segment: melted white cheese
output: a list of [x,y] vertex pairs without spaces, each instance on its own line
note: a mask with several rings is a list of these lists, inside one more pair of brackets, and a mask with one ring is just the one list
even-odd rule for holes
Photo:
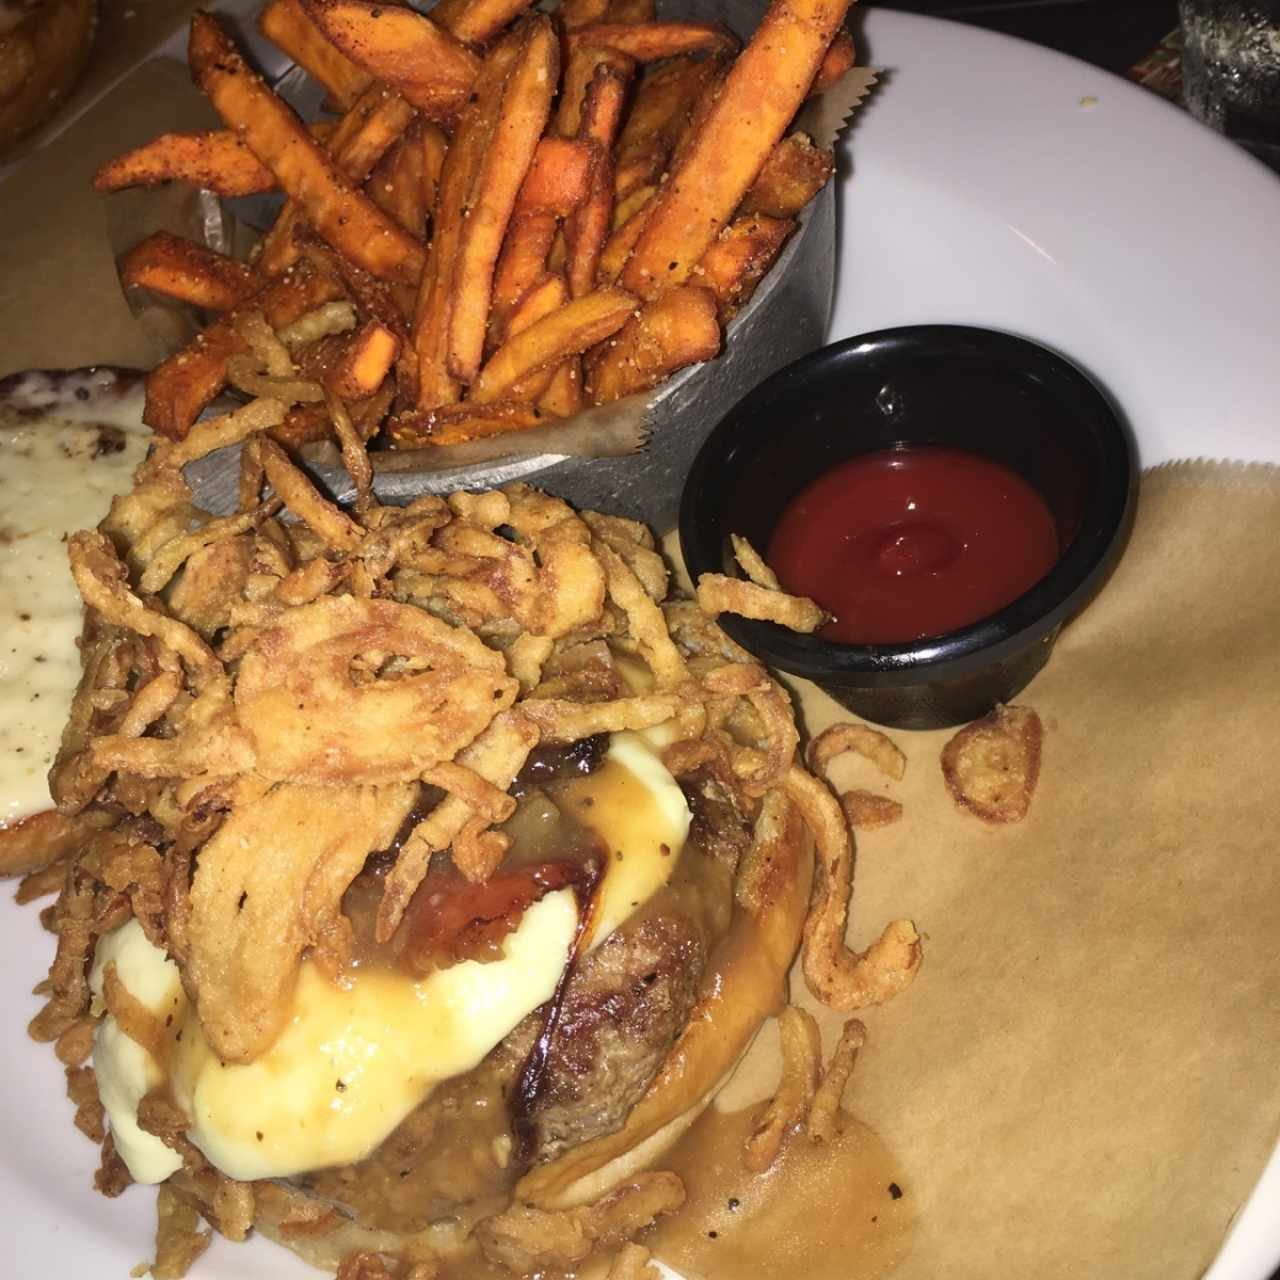
[[[124,987],[155,1012],[173,1016],[169,1061],[163,1065],[123,1033],[112,1016],[104,1018],[95,1041],[94,1065],[119,1151],[137,1182],[159,1182],[176,1168],[170,1151],[136,1126],[137,1101],[167,1078],[174,1099],[192,1120],[189,1137],[220,1170],[237,1179],[280,1177],[361,1159],[371,1153],[442,1081],[473,1069],[526,1015],[550,999],[566,965],[578,927],[578,908],[571,889],[550,893],[525,911],[520,924],[502,943],[502,958],[485,963],[464,961],[416,980],[404,973],[358,968],[340,985],[331,984],[308,960],[301,967],[289,1024],[271,1049],[249,1064],[224,1064],[213,1054],[181,989],[176,968],[133,921],[99,941],[92,979],[99,994],[106,965],[114,960]],[[682,792],[643,735],[618,733],[612,740],[603,768],[567,789],[577,817],[601,834],[611,854],[592,913],[590,946],[598,945],[666,882],[680,857],[691,817]]]
[[47,778],[81,673],[77,641],[82,625],[82,605],[69,570],[64,539],[69,532],[94,525],[107,514],[112,497],[129,489],[133,470],[144,455],[149,435],[139,427],[106,433],[96,424],[53,417],[23,418],[0,409],[0,826],[51,807]]
[[559,890],[534,903],[502,945],[502,958],[489,962],[463,961],[414,981],[391,971],[356,970],[344,987],[333,986],[308,962],[301,970],[291,1021],[271,1049],[249,1064],[221,1064],[192,1020],[175,1057],[172,1081],[175,1100],[194,1121],[189,1136],[217,1168],[240,1181],[282,1176],[361,1159],[379,1145],[439,1082],[473,1069],[526,1015],[552,997],[572,947],[578,915],[572,890]]
[[[108,1114],[115,1147],[137,1182],[159,1183],[181,1167],[182,1160],[157,1137],[142,1130],[136,1120],[138,1104],[148,1092],[164,1083],[166,1071],[151,1053],[126,1035],[112,1015],[101,1020],[95,1032],[93,1057],[98,1094]],[[170,1018],[179,1026],[188,1006],[177,966],[149,941],[137,920],[132,920],[99,939],[89,983],[97,1008],[101,1005],[106,968],[114,963],[119,980],[130,994],[160,1019]]]

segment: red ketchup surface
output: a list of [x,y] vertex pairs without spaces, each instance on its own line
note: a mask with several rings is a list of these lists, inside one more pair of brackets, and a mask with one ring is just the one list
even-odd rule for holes
[[822,638],[841,643],[870,644],[902,642],[943,633],[971,624],[1001,609],[1038,582],[1059,558],[1057,531],[1050,511],[1035,489],[1008,467],[967,451],[937,446],[914,446],[865,454],[831,469],[801,491],[785,509],[768,545],[767,559],[788,592],[813,598],[835,617],[819,633]]

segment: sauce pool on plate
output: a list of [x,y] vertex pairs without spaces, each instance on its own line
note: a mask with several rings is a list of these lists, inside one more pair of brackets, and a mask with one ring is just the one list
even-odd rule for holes
[[978,454],[942,446],[912,446],[867,453],[840,464],[813,481],[787,505],[771,537],[766,558],[789,593],[811,597],[835,617],[818,634],[836,643],[886,644],[939,635],[971,624],[1000,610],[1041,580],[1061,555],[1054,519],[1040,494],[1013,470]]
[[682,1276],[721,1280],[875,1280],[888,1275],[909,1253],[915,1218],[915,1201],[893,1155],[874,1131],[842,1112],[837,1133],[829,1143],[815,1144],[802,1132],[791,1133],[774,1164],[762,1174],[746,1174],[742,1164],[743,1149],[755,1123],[757,1108],[723,1114],[712,1104],[656,1167],[674,1170],[685,1183],[687,1198],[680,1211],[661,1219],[641,1239],[660,1260]]

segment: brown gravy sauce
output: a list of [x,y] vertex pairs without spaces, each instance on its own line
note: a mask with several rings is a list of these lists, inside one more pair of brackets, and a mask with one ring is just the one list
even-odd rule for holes
[[[685,1206],[636,1238],[652,1255],[689,1280],[878,1280],[889,1275],[909,1254],[915,1218],[912,1188],[886,1145],[872,1129],[843,1112],[838,1138],[824,1145],[812,1144],[803,1133],[792,1135],[769,1171],[754,1175],[743,1170],[742,1154],[756,1108],[734,1113],[721,1113],[711,1107],[655,1167],[674,1170],[686,1184]],[[473,1242],[445,1263],[438,1280],[513,1280],[509,1271],[485,1259]],[[538,1280],[604,1280],[611,1259],[592,1255],[574,1273],[538,1272]]]
[[909,1253],[914,1210],[910,1186],[886,1145],[873,1130],[843,1112],[839,1136],[829,1144],[813,1144],[803,1133],[791,1135],[770,1170],[751,1175],[742,1168],[742,1155],[756,1109],[727,1114],[710,1107],[660,1163],[683,1178],[688,1196],[681,1211],[658,1223],[639,1239],[654,1255],[685,1276],[724,1280],[872,1280],[888,1275]]

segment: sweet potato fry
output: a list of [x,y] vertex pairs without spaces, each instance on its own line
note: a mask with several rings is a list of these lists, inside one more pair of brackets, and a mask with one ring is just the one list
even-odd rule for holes
[[579,139],[594,145],[590,193],[586,203],[567,220],[564,227],[566,250],[566,271],[571,297],[582,297],[593,289],[602,248],[611,228],[614,197],[612,147],[617,136],[626,99],[628,81],[613,66],[601,65],[597,69],[585,93],[579,129]]
[[422,137],[423,121],[412,125],[376,164],[365,185],[366,192],[375,203],[394,218],[406,230],[420,238],[425,234],[428,209],[427,197],[434,192],[429,190],[425,172],[426,155]]
[[533,405],[514,403],[506,406],[504,413],[496,414],[490,406],[454,406],[455,413],[436,423],[429,443],[440,446],[454,444],[527,429],[545,423],[541,414]]
[[471,389],[471,401],[482,403],[503,398],[510,387],[539,370],[557,365],[567,357],[580,354],[611,336],[626,324],[635,309],[635,298],[621,289],[602,289],[575,300],[506,341],[483,368]]
[[498,346],[506,335],[510,312],[544,271],[557,228],[557,218],[567,216],[587,201],[595,156],[592,144],[550,136],[542,138],[520,191],[495,269],[487,339],[489,351]]
[[665,288],[685,281],[751,186],[800,105],[833,36],[847,12],[848,0],[773,0],[752,39],[732,67],[702,127],[664,187],[622,276],[625,286],[646,298],[653,298]]
[[719,24],[679,21],[634,23],[625,22],[593,24],[571,33],[569,42],[611,48],[643,63],[647,63],[692,53],[710,53],[731,54],[737,51],[739,44],[737,37],[727,28]]
[[[327,145],[333,164],[354,183],[362,183],[387,150],[413,121],[413,109],[405,100],[381,84],[375,83],[366,90],[339,123]],[[300,221],[315,222],[306,213],[305,201],[290,199],[262,243],[257,265],[264,275],[277,275],[297,260],[299,251],[294,233]],[[333,191],[321,191],[320,198],[330,207],[337,231],[345,227],[340,201],[335,204]],[[345,251],[344,256],[369,270],[374,269]],[[416,245],[415,241],[404,232],[405,240]],[[341,252],[344,245],[330,241]],[[388,217],[387,225],[399,230]]]
[[511,214],[548,119],[559,73],[559,42],[549,18],[541,16],[526,20],[519,34],[520,47],[504,89],[501,107],[472,192],[459,246],[452,284],[453,300],[450,316],[447,363],[450,375],[463,382],[473,381],[482,360],[495,267]]
[[581,359],[576,356],[564,361],[554,370],[546,391],[537,399],[537,407],[545,414],[557,417],[569,417],[580,411],[584,405]]
[[[530,287],[512,313],[508,327],[508,334],[513,337],[564,306],[570,297],[563,277],[557,274],[547,273]],[[512,384],[505,398],[512,400],[534,402],[547,390],[555,371],[554,367],[540,370]]]
[[611,284],[616,283],[643,229],[657,194],[653,193],[611,233],[602,250],[598,267],[597,277],[600,284]]
[[328,440],[332,435],[332,426],[327,406],[322,403],[295,404],[287,413],[283,422],[269,429],[266,434],[289,450],[295,451],[303,445]]
[[483,405],[469,403],[450,405],[428,410],[407,412],[390,419],[387,428],[388,441],[397,449],[409,449],[456,443],[525,429],[544,424],[547,419],[531,404],[502,401]]
[[466,44],[486,44],[530,6],[532,0],[443,0],[431,13],[432,19],[457,39]]
[[699,61],[684,56],[652,69],[639,82],[615,151],[615,191],[620,198],[636,188],[653,182],[661,175],[688,122],[692,110],[706,85],[719,71],[718,59],[706,59]]
[[841,30],[836,33],[823,58],[809,91],[809,97],[825,92],[838,82],[853,65],[856,54],[853,38],[847,30]]
[[833,150],[816,147],[806,133],[796,132],[787,136],[773,149],[760,173],[747,192],[739,209],[739,214],[763,214],[773,218],[794,218],[828,182],[834,167]]
[[557,132],[564,137],[578,137],[582,110],[587,89],[601,64],[613,67],[621,75],[629,79],[635,73],[636,61],[618,50],[571,41],[565,65],[555,125]]
[[[124,279],[225,314],[192,346],[158,368],[149,379],[148,418],[179,439],[234,366],[236,386],[265,382],[245,355],[241,310],[262,311],[263,334],[308,308],[290,302],[295,291],[314,302],[348,297],[346,331],[291,349],[305,397],[274,387],[288,414],[278,429],[293,435],[329,434],[314,396],[333,395],[366,425],[393,404],[399,441],[461,439],[528,424],[646,389],[670,372],[718,351],[722,325],[745,303],[793,229],[793,216],[829,175],[830,158],[801,135],[781,136],[801,97],[798,79],[817,92],[850,65],[852,42],[842,37],[827,55],[848,0],[773,0],[754,41],[731,66],[738,37],[719,24],[654,19],[655,0],[566,0],[555,15],[517,19],[530,0],[444,0],[431,9],[397,0],[267,0],[259,26],[325,83],[345,112],[335,124],[304,126],[249,68],[216,19],[202,12],[192,22],[188,62],[228,128],[222,131],[162,138],[103,167],[100,186],[178,178],[236,191],[284,190],[286,205],[247,268],[156,237],[121,261]],[[516,406],[501,415],[478,406]],[[279,297],[267,291],[290,278]]]
[[141,286],[194,306],[217,311],[229,310],[247,299],[258,287],[254,273],[248,265],[165,231],[159,231],[149,236],[124,255],[118,263],[120,279],[124,287]]
[[192,21],[189,60],[193,75],[229,127],[240,132],[256,155],[276,176],[282,188],[300,204],[317,233],[360,266],[385,279],[413,282],[421,275],[423,246],[374,205],[318,146],[289,107],[252,72],[218,22],[208,14],[197,12]]
[[609,0],[563,0],[558,11],[565,30],[570,33],[585,27],[603,22],[609,9]]
[[512,313],[509,326],[510,334],[514,336],[564,306],[568,300],[567,289],[563,277],[550,273],[546,273],[531,286]]
[[459,399],[459,388],[447,366],[449,327],[454,298],[453,281],[461,238],[473,188],[491,138],[502,101],[504,86],[519,49],[515,41],[509,39],[499,42],[485,58],[473,90],[473,98],[463,110],[443,164],[427,263],[420,285],[414,325],[414,347],[417,363],[416,408],[426,411]]
[[453,121],[466,100],[479,67],[479,58],[437,23],[407,7],[376,3],[371,0],[302,0],[308,15],[325,36],[345,55],[376,78],[386,82],[429,118],[446,124]]
[[513,217],[537,211],[551,212],[560,217],[567,217],[586,202],[590,191],[594,153],[588,142],[549,136],[540,141],[517,198]]
[[412,299],[405,308],[397,295],[403,291],[401,286],[392,286],[343,261],[324,247],[313,243],[307,247],[307,260],[319,261],[323,272],[340,280],[360,314],[377,320],[403,340],[409,336],[412,316]]
[[[264,193],[277,188],[276,178],[257,158],[240,137],[230,129],[164,134],[105,163],[95,175],[94,184],[97,190],[106,192],[178,181],[228,198]],[[312,121],[305,127],[319,143],[327,143],[336,127],[329,121]]]
[[519,300],[545,270],[549,251],[557,230],[556,216],[548,211],[536,211],[513,218],[495,271],[489,329],[490,343],[499,344],[506,335],[509,316]]
[[422,177],[424,185],[424,203],[427,210],[431,212],[435,207],[444,161],[449,145],[449,138],[440,128],[428,122],[421,122],[418,128],[421,136],[422,164]]
[[228,197],[244,196],[270,190],[277,184],[274,175],[262,164],[239,136],[227,130],[213,130],[195,133],[168,133],[108,161],[95,173],[94,188],[103,193],[139,186],[150,186],[175,180]]
[[363,399],[375,393],[388,374],[400,351],[400,340],[389,328],[375,320],[369,320],[345,344],[342,354],[331,369],[325,383],[333,392],[345,400]]
[[562,227],[557,229],[557,231],[553,239],[547,262],[548,269],[555,271],[563,272],[566,260],[566,246]]
[[[158,432],[178,441],[184,438],[197,417],[226,385],[228,359],[247,350],[236,330],[233,313],[219,318],[186,347],[157,366],[147,377],[144,422]],[[301,264],[286,275],[271,283],[247,302],[261,311],[273,328],[291,323],[307,312],[341,296],[341,288],[332,277]]]
[[688,118],[669,160],[667,170],[668,174],[677,171],[683,164],[690,150],[700,135],[710,117],[723,90],[732,62],[726,59],[708,59],[707,63],[708,71],[707,77],[689,112]]
[[726,324],[746,303],[796,227],[795,221],[755,215],[736,218],[707,250],[697,268],[695,278],[715,293],[722,325]]
[[616,231],[632,218],[634,214],[650,205],[657,193],[658,188],[651,184],[631,189],[627,195],[618,197],[615,201],[611,223],[612,229]]
[[712,358],[720,351],[721,337],[716,300],[710,290],[694,286],[676,287],[642,308],[615,337],[588,362],[586,395],[592,403],[603,404],[650,388],[671,373],[687,365]]
[[347,110],[373,81],[369,73],[354,63],[325,38],[306,13],[301,0],[269,0],[259,16],[257,25],[261,33],[323,85],[336,105],[343,110]]
[[[289,450],[295,450],[305,444],[333,439],[334,425],[329,406],[322,401],[315,403],[303,403],[293,406],[278,425],[268,428],[266,434]],[[371,397],[349,401],[347,408],[353,424],[362,438],[367,439],[378,429],[390,406],[391,388],[385,382]]]

